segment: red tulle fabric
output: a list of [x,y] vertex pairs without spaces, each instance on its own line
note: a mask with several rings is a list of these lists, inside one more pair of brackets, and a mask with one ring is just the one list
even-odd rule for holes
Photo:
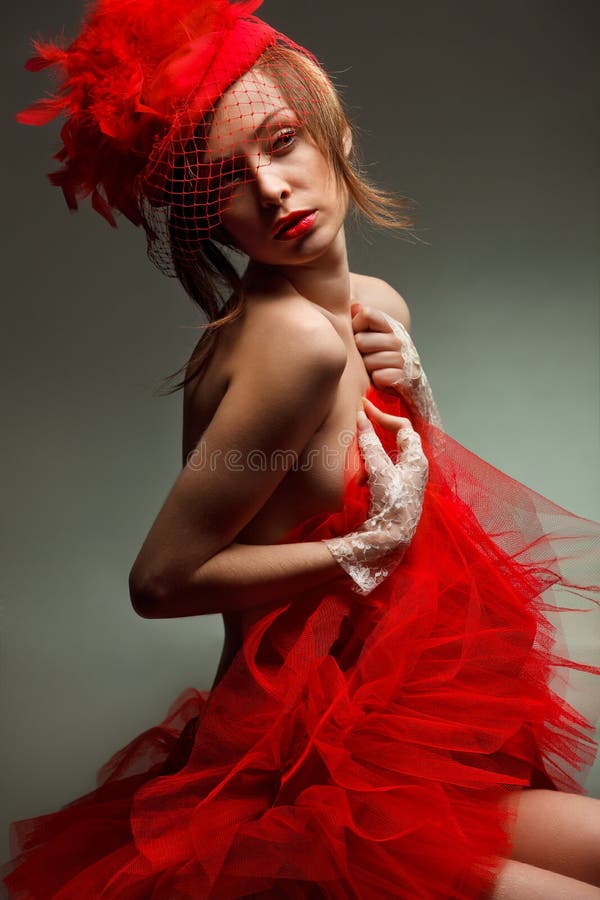
[[[100,769],[97,790],[50,814],[12,824],[13,861],[3,869],[10,898],[41,900],[227,898],[407,898],[475,898],[488,896],[502,858],[510,852],[510,818],[503,801],[513,792],[536,785],[577,792],[596,751],[591,723],[565,699],[565,674],[585,675],[599,688],[591,661],[568,659],[558,647],[552,619],[558,606],[569,608],[559,619],[585,620],[586,634],[598,621],[600,526],[566,512],[482,461],[451,439],[418,422],[431,466],[422,518],[410,549],[398,569],[367,598],[358,596],[342,581],[291,596],[246,616],[243,645],[222,680],[211,692],[189,689],[177,698],[163,723],[136,737]],[[285,537],[288,542],[316,540],[346,532],[365,519],[369,499],[364,471],[347,471],[344,509],[303,522]],[[371,387],[367,396],[391,413],[407,414],[401,402]],[[379,435],[393,459],[395,445],[389,431]],[[582,700],[593,694],[577,687]]]

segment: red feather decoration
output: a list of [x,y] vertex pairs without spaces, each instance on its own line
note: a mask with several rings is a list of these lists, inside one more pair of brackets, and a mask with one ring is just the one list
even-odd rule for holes
[[[63,168],[48,175],[52,183],[62,188],[68,207],[76,210],[79,200],[91,194],[93,207],[112,225],[116,225],[112,210],[118,210],[136,224],[143,224],[138,205],[137,179],[145,167],[154,144],[168,133],[175,111],[202,87],[202,79],[215,71],[222,71],[221,93],[232,83],[231,65],[219,66],[219,53],[236,53],[235,33],[243,30],[244,62],[249,69],[269,43],[274,43],[278,33],[252,14],[263,0],[249,0],[233,3],[228,0],[100,0],[87,14],[78,37],[66,48],[50,42],[34,42],[36,53],[25,65],[33,73],[52,66],[59,72],[59,85],[55,95],[38,101],[16,115],[17,121],[29,125],[44,125],[61,114],[68,118],[60,134],[64,145],[56,156],[63,164]],[[210,90],[215,94],[214,80]]]

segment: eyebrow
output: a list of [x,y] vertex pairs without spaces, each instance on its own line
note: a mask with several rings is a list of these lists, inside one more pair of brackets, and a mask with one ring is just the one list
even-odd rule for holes
[[[293,112],[289,107],[284,106],[277,109],[266,115],[265,117],[253,132],[253,137],[258,137],[266,128],[271,120],[283,112]],[[235,157],[235,153],[233,152],[223,157],[205,158],[206,162],[212,165],[222,165]]]

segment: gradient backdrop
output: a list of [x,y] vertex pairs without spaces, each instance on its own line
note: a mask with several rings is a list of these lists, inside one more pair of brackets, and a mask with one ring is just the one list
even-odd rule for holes
[[[360,125],[363,155],[374,178],[414,199],[419,206],[414,243],[380,233],[352,236],[352,268],[383,277],[403,293],[413,312],[413,332],[448,431],[473,451],[579,515],[600,520],[599,337],[599,5],[593,0],[423,0],[418,3],[267,0],[263,17],[315,51],[342,86],[351,112]],[[161,719],[182,688],[209,686],[220,653],[221,629],[218,617],[146,622],[131,610],[127,587],[128,570],[180,467],[181,394],[162,399],[152,396],[160,378],[180,366],[197,340],[198,315],[177,284],[164,278],[146,261],[143,234],[125,223],[115,232],[88,209],[70,217],[59,192],[44,179],[57,145],[57,128],[35,130],[10,123],[14,112],[42,94],[48,80],[22,71],[31,34],[73,36],[83,7],[75,0],[32,0],[13,8],[2,59],[5,238],[3,322],[5,556],[2,573],[2,812],[0,858],[5,859],[7,822],[50,811],[94,787],[94,773],[113,751]]]

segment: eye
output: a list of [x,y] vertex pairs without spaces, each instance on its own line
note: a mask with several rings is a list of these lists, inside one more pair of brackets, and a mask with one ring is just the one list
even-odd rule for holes
[[244,160],[240,157],[229,160],[221,166],[219,172],[214,179],[221,185],[229,185],[238,183],[245,179],[246,170]]
[[284,127],[274,134],[271,140],[271,152],[276,153],[282,152],[292,146],[295,141],[297,134],[297,130],[292,127]]

